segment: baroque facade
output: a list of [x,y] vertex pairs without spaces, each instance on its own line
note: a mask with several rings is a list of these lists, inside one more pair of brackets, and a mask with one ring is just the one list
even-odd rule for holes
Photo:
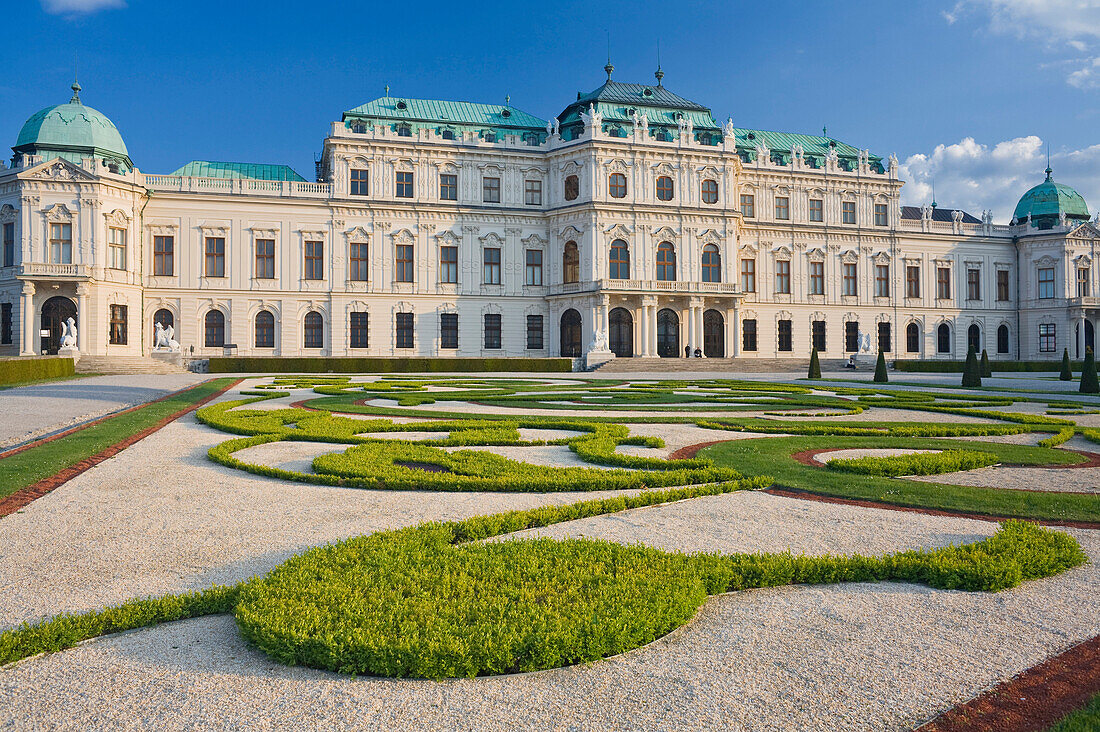
[[240,356],[465,356],[682,357],[697,350],[712,358],[805,358],[813,345],[827,358],[885,351],[889,357],[961,359],[971,346],[1002,359],[1052,359],[1090,347],[1100,307],[1094,263],[1100,230],[1078,193],[1048,177],[1023,196],[1009,225],[943,207],[901,207],[898,164],[824,135],[789,134],[717,124],[708,109],[665,89],[660,70],[653,85],[608,81],[546,121],[510,106],[383,97],[345,112],[326,136],[313,183],[286,166],[194,161],[167,176],[137,170],[113,122],[80,100],[78,84],[69,103],[45,108],[26,121],[0,181],[0,356],[54,353],[61,344],[62,322],[74,318],[81,354],[136,356],[150,353],[155,322],[170,327],[186,353],[220,356],[230,344]]

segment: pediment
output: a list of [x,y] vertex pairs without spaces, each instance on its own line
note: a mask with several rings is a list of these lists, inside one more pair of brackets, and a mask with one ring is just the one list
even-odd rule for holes
[[370,233],[367,229],[360,225],[358,225],[344,232],[344,234],[348,241],[359,240],[365,241],[370,239]]
[[1093,239],[1100,238],[1100,228],[1091,222],[1086,222],[1081,224],[1067,234],[1067,238],[1080,239],[1084,239],[1088,240]]
[[503,246],[504,240],[497,232],[490,232],[479,238],[483,245],[487,245],[493,247],[498,247]]
[[521,239],[522,243],[529,247],[542,247],[547,244],[547,240],[543,238],[537,233],[531,233],[528,237]]
[[77,165],[61,158],[57,158],[45,162],[27,172],[24,177],[43,180],[54,180],[91,181],[98,180],[96,176]]
[[451,230],[447,229],[435,235],[438,241],[443,244],[452,245],[457,245],[461,238]]
[[662,240],[670,240],[677,239],[679,235],[675,230],[668,226],[662,226],[652,231],[652,234],[654,238]]
[[633,231],[621,223],[618,223],[608,228],[603,232],[610,238],[628,239],[632,235]]
[[772,253],[775,258],[781,260],[789,260],[791,257],[791,249],[785,245],[780,245],[773,248]]

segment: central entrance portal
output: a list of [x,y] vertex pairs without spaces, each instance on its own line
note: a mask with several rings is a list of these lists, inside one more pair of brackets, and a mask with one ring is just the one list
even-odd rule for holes
[[679,357],[679,323],[677,314],[673,310],[665,308],[659,311],[657,315],[657,349],[659,357],[670,358]]
[[41,336],[41,352],[45,355],[56,355],[59,349],[62,335],[62,325],[70,317],[76,321],[77,315],[77,309],[75,303],[67,297],[61,296],[50,297],[43,305],[41,312],[41,330],[50,332]]

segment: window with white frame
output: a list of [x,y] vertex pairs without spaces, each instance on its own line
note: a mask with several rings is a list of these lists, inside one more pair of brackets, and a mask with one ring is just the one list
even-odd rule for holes
[[50,249],[51,263],[60,264],[72,264],[72,229],[71,224],[65,223],[52,223],[50,226]]
[[843,263],[842,276],[842,293],[846,296],[854,296],[858,295],[857,269],[857,263]]
[[350,194],[354,196],[365,196],[369,195],[369,174],[367,169],[353,169],[350,170]]
[[525,284],[528,286],[543,286],[543,252],[539,249],[530,249],[525,251]]
[[458,280],[458,250],[457,246],[446,245],[440,247],[440,282],[447,284],[457,284]]
[[776,288],[776,292],[782,294],[790,294],[790,260],[776,260],[776,274],[775,278]]
[[853,201],[844,201],[842,204],[842,223],[847,224],[856,224],[856,203]]
[[875,297],[889,297],[890,293],[890,275],[889,270],[890,268],[888,264],[875,264]]
[[524,187],[525,205],[529,205],[538,206],[542,205],[542,180],[525,180]]
[[109,231],[108,254],[108,267],[112,269],[121,270],[125,270],[127,266],[127,256],[126,229],[111,227]]
[[1052,353],[1056,351],[1056,328],[1055,324],[1039,324],[1038,329],[1039,347],[1039,351],[1045,353]]
[[1040,299],[1053,299],[1055,287],[1055,275],[1053,267],[1044,267],[1038,269],[1038,295]]

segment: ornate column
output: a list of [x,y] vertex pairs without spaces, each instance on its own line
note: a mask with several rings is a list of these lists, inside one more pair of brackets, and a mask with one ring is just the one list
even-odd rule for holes
[[653,317],[653,298],[644,295],[641,301],[640,315],[641,355],[646,357],[653,356],[653,346],[651,338],[651,330]]
[[601,296],[600,301],[600,316],[601,320],[600,325],[600,332],[603,333],[609,340],[609,298],[606,294]]
[[733,306],[727,309],[727,348],[726,346],[727,357],[734,358],[739,357],[740,353],[739,320],[739,310],[738,301],[735,300]]
[[[92,319],[87,307],[87,301],[90,288],[88,284],[83,282],[77,284],[76,288],[78,305],[77,310],[77,348],[86,353],[91,353],[89,334],[91,330]],[[144,320],[138,322],[138,332],[144,340]]]
[[703,349],[704,341],[703,315],[704,311],[702,299],[697,299],[694,304],[695,316],[694,320],[695,324],[693,352],[695,348]]
[[37,354],[34,347],[34,304],[35,284],[30,282],[24,282],[21,297],[22,333],[22,350],[20,355],[28,356]]
[[689,355],[693,354],[695,346],[694,340],[695,330],[695,307],[689,302],[686,312],[686,332],[684,335],[684,343],[689,349]]

